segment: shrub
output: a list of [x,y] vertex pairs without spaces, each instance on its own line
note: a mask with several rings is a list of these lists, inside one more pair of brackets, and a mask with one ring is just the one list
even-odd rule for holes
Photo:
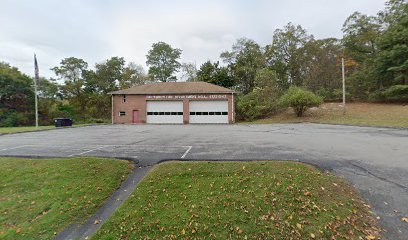
[[323,98],[325,100],[332,100],[333,98],[333,92],[331,90],[324,88],[319,88],[315,93],[319,96]]
[[394,102],[407,103],[408,101],[408,85],[394,85],[387,89],[382,93],[386,102]]
[[[333,102],[342,101],[343,95],[343,90],[341,89],[329,89],[321,88],[316,91],[316,94],[321,97],[325,101],[331,101]],[[351,94],[347,91],[346,92],[346,98],[347,100],[351,100],[352,98]]]
[[384,96],[383,95],[383,91],[379,90],[377,90],[375,91],[369,95],[368,100],[371,102],[385,102]]
[[369,98],[370,101],[384,102],[397,103],[408,103],[408,85],[395,85],[383,90],[379,90],[372,93]]
[[[343,90],[341,89],[334,89],[333,91],[333,95],[332,99],[329,100],[333,101],[342,101],[343,97]],[[351,94],[347,91],[346,92],[346,100],[348,101],[352,100],[352,98]]]
[[0,109],[0,127],[12,127],[28,125],[32,122],[29,121],[29,114],[23,113],[18,112],[14,110],[10,110],[6,109],[2,108],[4,109]]
[[62,117],[63,118],[68,118],[76,120],[77,119],[77,115],[75,113],[75,107],[72,105],[64,103],[63,104],[62,102],[57,104],[55,113],[55,117],[58,118]]
[[292,107],[298,117],[302,117],[304,113],[307,109],[311,107],[318,106],[323,102],[322,98],[307,90],[297,87],[290,87],[286,93],[279,99],[279,103],[283,106],[288,107]]
[[245,95],[240,95],[237,99],[236,111],[237,115],[237,120],[253,120],[269,116],[278,112],[280,109],[278,102],[278,100],[282,93],[278,85],[277,81],[277,77],[275,72],[267,68],[264,68],[257,71],[255,78],[255,86],[252,91]]
[[86,120],[82,121],[79,122],[82,124],[87,124],[102,123],[109,123],[110,121],[110,119],[94,118],[87,118]]
[[256,88],[253,91],[245,95],[241,96],[237,99],[237,108],[236,106],[237,118],[239,120],[250,120],[250,121],[264,117],[271,114],[276,113],[279,107],[277,99],[278,93],[274,93],[264,89]]

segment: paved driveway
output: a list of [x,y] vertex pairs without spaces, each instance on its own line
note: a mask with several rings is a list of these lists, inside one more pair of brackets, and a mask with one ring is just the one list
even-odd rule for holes
[[311,124],[281,124],[277,125],[110,125],[65,129],[0,136],[0,156],[39,156],[43,157],[94,156],[129,158],[137,159],[142,166],[153,165],[164,160],[174,159],[195,160],[240,160],[283,159],[296,160],[309,163],[324,169],[331,170],[337,174],[346,178],[357,187],[363,196],[373,207],[374,213],[380,217],[380,222],[388,232],[385,236],[389,239],[406,239],[408,235],[408,223],[401,222],[401,217],[408,216],[408,130]]

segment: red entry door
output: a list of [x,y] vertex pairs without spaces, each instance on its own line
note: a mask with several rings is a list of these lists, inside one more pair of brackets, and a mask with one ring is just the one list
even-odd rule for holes
[[135,123],[139,123],[140,122],[139,119],[139,111],[137,110],[133,110],[133,121],[131,122]]

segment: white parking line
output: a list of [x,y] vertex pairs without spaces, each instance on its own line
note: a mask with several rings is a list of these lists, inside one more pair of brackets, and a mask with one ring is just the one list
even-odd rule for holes
[[[138,152],[143,153],[155,152],[160,153],[174,153],[179,152],[179,148],[187,148],[181,157],[183,160],[191,150],[192,146],[156,145],[141,145],[135,144],[137,145],[129,144],[110,144],[96,145],[80,146],[76,144],[71,145],[67,145],[62,147],[46,145],[40,143],[35,145],[31,144],[5,148],[0,150],[0,152],[27,147],[30,147],[30,150],[37,149],[53,150],[58,147],[60,149],[71,155],[67,155],[63,154],[68,157],[80,156],[100,149],[107,148],[109,153],[115,154],[115,151],[119,151],[116,148],[122,149],[123,148],[131,151],[133,154]],[[137,156],[133,156],[134,158],[138,158]]]
[[22,145],[20,146],[14,147],[2,149],[0,149],[0,151],[4,151],[16,149],[21,148],[28,146],[30,145]]
[[116,144],[112,145],[108,144],[103,144],[105,145],[99,145],[97,146],[111,147],[109,146],[126,147],[153,147],[170,148],[181,148],[181,147],[185,148],[192,147],[190,146],[181,146],[165,145],[147,145],[131,144]]
[[188,146],[188,148],[185,153],[181,156],[181,159],[184,159],[189,152],[192,148],[192,146]]
[[68,157],[77,156],[79,156],[90,152],[104,148],[106,146],[100,146],[100,147],[85,151],[78,154],[74,154],[68,155]]

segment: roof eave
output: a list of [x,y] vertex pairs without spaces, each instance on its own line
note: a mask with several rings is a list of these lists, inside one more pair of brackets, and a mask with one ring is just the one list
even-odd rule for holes
[[112,92],[108,94],[112,95],[155,95],[172,94],[233,94],[237,92],[233,91],[231,92],[171,92],[155,93],[151,92],[151,93],[134,93],[116,92]]

